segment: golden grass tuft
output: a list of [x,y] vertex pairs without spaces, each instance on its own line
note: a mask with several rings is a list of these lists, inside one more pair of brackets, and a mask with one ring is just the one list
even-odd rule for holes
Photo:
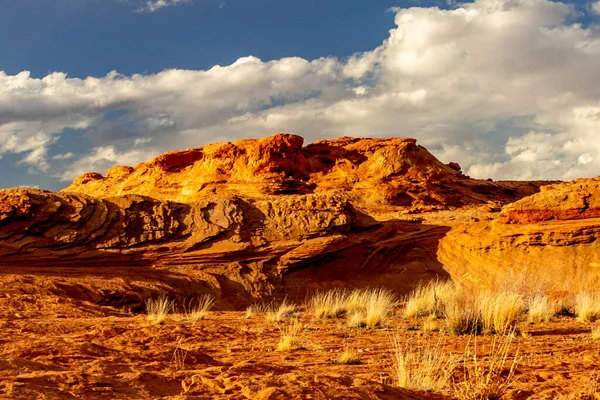
[[529,322],[548,322],[556,314],[557,310],[557,302],[551,299],[547,296],[542,294],[535,294],[528,300],[527,305],[527,317]]
[[166,297],[161,297],[156,299],[152,298],[146,301],[146,307],[147,319],[151,324],[156,325],[161,324],[165,322],[169,314],[173,309],[174,303]]
[[591,336],[593,340],[600,340],[600,325],[595,325],[591,330]]
[[491,333],[504,334],[510,330],[514,330],[524,313],[525,309],[525,303],[522,296],[516,293],[504,292],[486,292],[479,295],[479,309],[481,316],[482,329],[484,333]]
[[190,304],[189,308],[185,311],[184,320],[188,322],[196,322],[204,319],[214,304],[215,300],[213,296],[207,294],[200,297],[197,301],[195,305]]
[[400,343],[399,338],[395,337],[392,341],[392,355],[393,369],[392,374],[396,385],[403,388],[422,391],[428,391],[441,392],[445,390],[448,384],[450,376],[458,360],[456,357],[446,352],[443,347],[443,343],[439,340],[437,344],[425,343],[418,343],[409,350],[405,349]]
[[333,364],[350,365],[356,365],[361,363],[361,361],[359,355],[354,350],[347,347],[346,347],[342,353],[338,356],[336,360],[332,361]]
[[326,318],[340,318],[344,316],[348,310],[349,294],[348,292],[342,289],[335,289],[325,292],[318,292],[310,299],[307,307],[310,314],[319,319]]
[[357,291],[353,292],[350,296],[348,309],[351,310],[348,319],[348,325],[351,327],[362,327],[370,329],[380,326],[384,326],[387,320],[391,314],[396,304],[395,296],[390,291],[382,289],[371,289],[373,290]]
[[257,303],[251,305],[246,308],[246,312],[244,316],[245,319],[251,319],[255,314],[259,313],[263,313],[270,312],[271,310],[271,305],[269,304],[261,303]]
[[450,281],[433,281],[424,285],[420,285],[416,287],[406,300],[404,315],[407,318],[415,318],[434,314],[439,316],[443,311],[443,306],[454,293],[455,289],[454,284]]
[[600,297],[599,292],[591,291],[580,291],[577,295],[575,301],[575,312],[577,316],[578,321],[583,322],[594,322],[600,318]]
[[286,318],[290,318],[295,310],[296,310],[296,306],[288,302],[284,299],[282,303],[278,306],[274,305],[271,306],[269,311],[266,312],[265,318],[267,322],[281,322]]
[[473,340],[473,346],[469,340],[462,361],[453,374],[450,383],[453,398],[460,400],[477,400],[500,399],[515,381],[515,372],[518,365],[518,350],[513,357],[508,356],[514,334],[508,331],[506,335],[496,336],[491,344],[489,354],[485,357],[480,354],[482,348],[478,346],[476,336]]
[[282,328],[279,329],[281,333],[279,342],[277,345],[276,350],[282,352],[295,350],[303,348],[300,339],[300,334],[304,326],[297,320],[292,321],[294,322],[289,323]]

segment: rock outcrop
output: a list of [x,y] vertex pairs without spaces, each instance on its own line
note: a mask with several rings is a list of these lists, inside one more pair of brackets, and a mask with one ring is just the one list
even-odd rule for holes
[[455,279],[490,284],[496,279],[506,274],[523,272],[561,284],[575,284],[583,279],[598,278],[600,273],[600,179],[582,179],[572,182],[556,184],[543,187],[542,192],[505,206],[494,221],[470,224],[453,230],[440,242],[439,259]]
[[208,196],[233,194],[259,198],[272,195],[327,193],[346,193],[354,203],[411,207],[447,208],[495,201],[504,204],[538,191],[539,183],[521,182],[493,182],[471,179],[463,175],[457,163],[443,164],[413,139],[390,138],[378,139],[341,138],[316,142],[303,147],[303,137],[289,134],[278,134],[265,138],[207,145],[202,148],[169,152],[132,168],[121,166],[110,168],[105,177],[97,173],[88,173],[76,179],[65,191],[82,193],[97,197],[131,194],[146,195],[156,199],[189,203]]
[[486,216],[502,205],[539,191],[540,182],[493,182],[470,179],[462,174],[459,164],[444,165],[412,139],[364,139],[346,138],[303,145],[301,136],[279,134],[263,139],[208,145],[199,149],[171,152],[134,167],[114,166],[103,176],[98,173],[86,173],[60,193],[32,189],[0,190],[0,270],[14,275],[11,285],[29,293],[41,290],[102,304],[141,309],[145,298],[166,293],[171,297],[188,298],[201,293],[214,293],[223,309],[241,308],[257,300],[288,296],[289,300],[304,299],[308,291],[337,286],[384,286],[405,294],[418,281],[448,274],[437,258],[438,243],[456,222],[449,218],[424,223],[416,213],[435,210],[485,209]]

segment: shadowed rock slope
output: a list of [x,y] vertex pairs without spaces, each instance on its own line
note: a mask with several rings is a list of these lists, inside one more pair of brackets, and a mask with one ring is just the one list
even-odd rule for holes
[[544,186],[540,193],[505,206],[494,221],[469,224],[452,231],[440,242],[439,257],[455,279],[490,284],[497,278],[508,273],[532,273],[557,284],[578,286],[599,277],[600,267],[600,179],[596,178]]
[[[468,215],[467,221],[474,219],[472,210],[483,209],[484,216],[502,205],[539,191],[540,182],[493,182],[470,179],[462,174],[457,164],[444,165],[412,139],[366,139],[344,138],[302,146],[303,138],[294,135],[280,134],[263,139],[208,145],[198,149],[168,153],[134,167],[113,167],[104,177],[98,173],[85,174],[60,193],[31,189],[0,190],[0,271],[5,277],[0,292],[67,296],[75,300],[142,310],[144,298],[164,293],[182,300],[203,293],[214,293],[221,309],[241,308],[256,300],[287,296],[291,299],[303,299],[309,291],[336,286],[385,286],[405,293],[419,280],[448,274],[438,260],[438,243],[456,223],[454,215]],[[425,222],[416,213],[434,210],[454,214]]]

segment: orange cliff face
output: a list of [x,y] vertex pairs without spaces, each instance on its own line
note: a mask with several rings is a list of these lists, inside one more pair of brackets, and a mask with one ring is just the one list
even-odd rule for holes
[[600,279],[600,178],[594,178],[544,186],[541,192],[505,206],[494,221],[470,224],[452,231],[441,241],[438,255],[440,260],[455,279],[487,284],[508,273],[517,274],[521,273],[532,274],[560,285],[576,285],[588,280]]
[[540,184],[525,182],[503,182],[497,183],[470,179],[462,174],[457,163],[443,164],[413,139],[390,138],[378,139],[341,138],[316,142],[303,147],[303,137],[289,134],[276,134],[267,138],[206,145],[202,148],[169,152],[134,168],[122,166],[111,168],[104,177],[97,173],[88,173],[76,179],[72,185],[64,189],[65,192],[76,192],[98,197],[134,194],[146,195],[159,200],[168,200],[187,203],[212,195],[234,194],[261,198],[280,195],[320,193],[345,193],[356,203],[379,205],[449,208],[495,201],[503,204],[537,192]]
[[[259,299],[288,296],[289,300],[303,299],[308,291],[340,286],[382,286],[406,293],[420,280],[454,274],[438,260],[438,246],[451,228],[474,219],[473,212],[482,213],[485,220],[495,208],[539,191],[540,182],[496,182],[475,180],[463,175],[457,163],[444,165],[413,139],[367,139],[343,138],[304,145],[302,137],[279,133],[268,138],[208,145],[198,149],[170,152],[135,167],[113,166],[104,177],[97,173],[87,173],[59,193],[33,189],[0,190],[0,269],[16,276],[14,284],[26,290],[44,290],[97,303],[141,309],[145,297],[162,295],[184,298],[212,292],[222,309],[242,308]],[[437,215],[433,210],[446,210],[425,223],[421,212]],[[24,282],[21,275],[33,278]]]

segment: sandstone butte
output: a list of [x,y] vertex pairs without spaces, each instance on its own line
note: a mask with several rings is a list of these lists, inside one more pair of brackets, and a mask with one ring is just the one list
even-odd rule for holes
[[320,288],[384,286],[405,294],[417,281],[445,277],[472,282],[487,282],[501,271],[517,268],[574,275],[598,270],[600,263],[596,238],[600,229],[598,180],[581,180],[569,183],[525,182],[478,180],[465,176],[457,163],[443,164],[413,139],[388,138],[378,139],[341,138],[304,145],[301,136],[279,133],[268,138],[207,145],[201,148],[170,152],[133,167],[112,167],[106,174],[86,173],[61,192],[27,189],[0,190],[0,261],[9,278],[2,280],[3,290],[17,293],[46,293],[142,312],[145,299],[162,293],[178,299],[209,292],[216,297],[218,310],[240,309],[256,301],[273,298],[304,299],[307,293]]

